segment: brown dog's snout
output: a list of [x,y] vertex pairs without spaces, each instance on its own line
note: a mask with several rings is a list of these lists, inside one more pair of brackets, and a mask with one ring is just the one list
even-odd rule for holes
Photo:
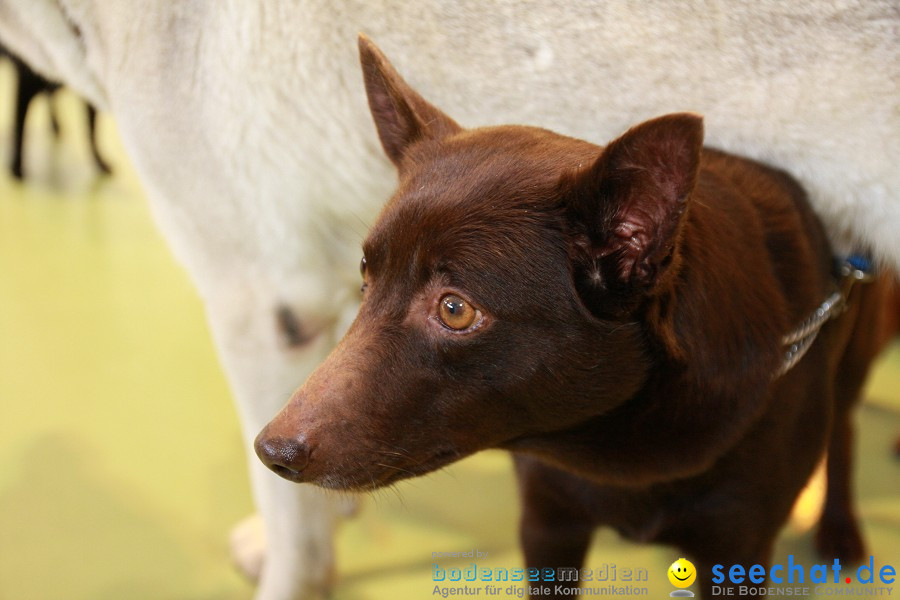
[[301,482],[305,480],[303,472],[309,461],[310,449],[304,437],[292,438],[277,436],[269,436],[267,427],[257,437],[255,441],[255,450],[257,455],[266,466],[280,476],[295,482]]

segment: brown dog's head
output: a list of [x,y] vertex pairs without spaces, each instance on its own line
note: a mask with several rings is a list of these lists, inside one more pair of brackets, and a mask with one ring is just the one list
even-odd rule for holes
[[258,436],[255,449],[264,463],[285,478],[341,489],[370,489],[437,469],[473,452],[572,427],[606,412],[631,398],[646,379],[649,347],[635,315],[677,270],[679,227],[697,172],[702,136],[701,119],[691,115],[673,115],[644,123],[604,148],[530,127],[501,127],[465,130],[410,88],[371,42],[361,37],[360,52],[369,102],[383,147],[399,170],[399,186],[365,242],[362,266],[364,297],[358,317],[340,344]]

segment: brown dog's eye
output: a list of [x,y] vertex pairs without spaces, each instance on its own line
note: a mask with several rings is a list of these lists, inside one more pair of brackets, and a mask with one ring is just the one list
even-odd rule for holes
[[456,294],[446,294],[440,299],[439,306],[439,317],[442,323],[448,328],[455,331],[461,331],[466,330],[475,325],[480,318],[481,313],[465,300]]

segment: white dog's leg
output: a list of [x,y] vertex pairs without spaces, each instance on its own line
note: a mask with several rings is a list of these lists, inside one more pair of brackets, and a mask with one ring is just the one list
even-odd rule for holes
[[[332,582],[334,567],[332,536],[335,522],[337,500],[318,488],[290,483],[278,477],[259,462],[252,449],[253,440],[259,428],[250,426],[244,430],[254,501],[262,521],[257,525],[250,524],[244,526],[239,537],[232,536],[232,551],[235,559],[244,571],[251,575],[256,571],[260,580],[256,595],[257,600],[313,600],[325,597]],[[251,402],[242,402],[238,396],[239,408],[242,412],[249,408],[257,412],[258,407]]]
[[[266,553],[266,542],[265,523],[259,513],[253,513],[237,523],[232,529],[229,536],[229,546],[233,561],[240,571],[250,580],[257,582],[261,579]],[[337,499],[336,512],[336,518],[349,518],[354,516],[358,513],[360,506],[360,497],[342,496]],[[307,518],[314,517],[308,514]]]
[[[243,523],[232,537],[234,558],[245,572],[259,574],[258,600],[315,600],[326,596],[331,585],[334,571],[333,529],[344,501],[313,486],[293,484],[282,479],[267,469],[256,457],[253,448],[254,438],[268,420],[279,411],[293,390],[322,359],[343,327],[340,315],[333,315],[318,302],[307,310],[291,309],[297,325],[305,324],[303,340],[285,339],[298,332],[284,330],[284,324],[279,321],[279,304],[263,279],[252,282],[232,283],[205,294],[209,321],[219,353],[232,387],[241,419],[254,499],[262,521]],[[309,288],[326,289],[326,284],[316,285],[311,282]],[[331,310],[336,310],[341,303],[335,303]]]
[[265,540],[264,523],[259,513],[254,513],[239,521],[232,529],[229,536],[229,545],[233,561],[242,573],[249,579],[256,583],[260,579],[265,557]]
[[259,462],[255,457],[250,467],[256,504],[263,517],[265,542],[262,569],[256,594],[257,600],[280,600],[291,599],[316,600],[325,597],[333,582],[334,570],[333,541],[334,517],[334,499],[321,490],[312,486],[299,485],[280,479]]

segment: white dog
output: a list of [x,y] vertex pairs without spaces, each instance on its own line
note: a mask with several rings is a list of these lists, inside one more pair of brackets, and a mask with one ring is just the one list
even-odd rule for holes
[[[0,38],[47,76],[64,81],[115,116],[123,141],[148,193],[158,223],[204,299],[215,340],[236,397],[250,453],[254,437],[340,336],[357,306],[359,241],[394,184],[394,173],[384,159],[367,110],[356,54],[356,34],[363,30],[385,50],[415,88],[468,125],[514,123],[539,125],[597,142],[614,137],[627,125],[668,111],[690,110],[704,114],[709,144],[783,167],[802,180],[838,244],[868,247],[884,262],[900,268],[900,143],[898,11],[894,0],[793,2],[734,0],[559,2],[400,0],[195,0],[188,2],[143,2],[136,0],[0,0]],[[328,586],[333,518],[332,503],[314,488],[289,484],[252,458],[254,496],[265,523],[268,546],[258,599],[319,598]],[[253,551],[236,549],[251,564]]]

